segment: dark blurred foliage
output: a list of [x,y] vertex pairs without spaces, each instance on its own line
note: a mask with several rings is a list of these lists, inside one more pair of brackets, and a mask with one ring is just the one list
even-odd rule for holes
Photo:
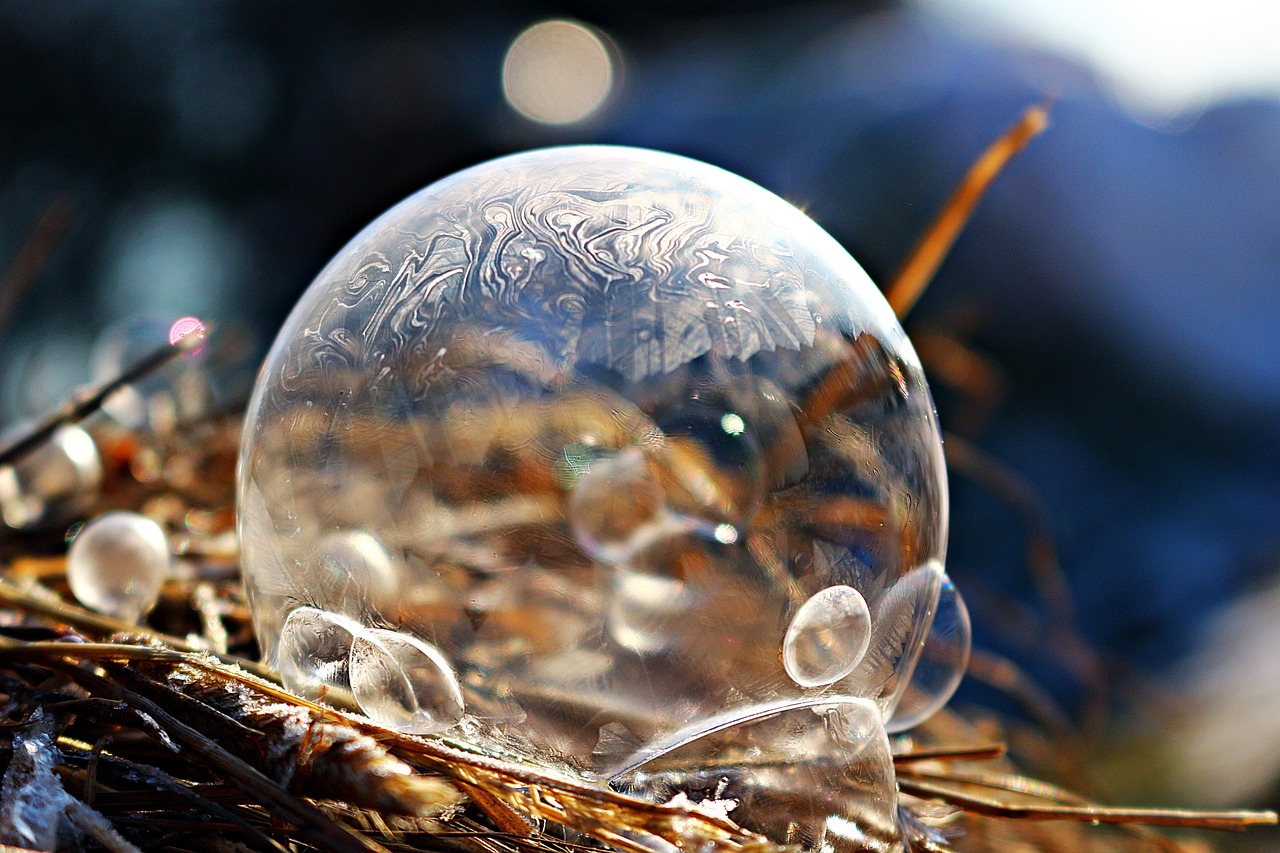
[[[0,263],[8,260],[53,200],[69,203],[73,224],[0,333],[0,414],[12,420],[88,377],[94,340],[130,316],[194,314],[252,330],[263,346],[310,279],[350,235],[397,199],[459,167],[511,150],[551,143],[605,141],[672,149],[739,171],[800,204],[845,243],[877,280],[886,281],[971,161],[1026,106],[1056,94],[1052,126],[1000,179],[907,326],[944,329],[988,357],[1002,378],[1003,398],[983,399],[937,384],[942,415],[1034,484],[1046,503],[1087,638],[1124,667],[1157,670],[1188,652],[1210,611],[1277,568],[1280,493],[1280,239],[1280,107],[1266,102],[1220,104],[1170,130],[1139,123],[1110,103],[1086,71],[1032,52],[972,42],[918,16],[867,4],[697,3],[436,4],[32,1],[0,5]],[[547,16],[568,14],[604,28],[625,61],[620,90],[600,117],[568,130],[534,126],[504,103],[499,65],[520,29]],[[1035,602],[1022,558],[1022,522],[988,493],[956,480],[950,567],[973,605],[978,641],[1017,656],[1069,703],[1075,691],[1047,648],[1025,648],[990,628],[1004,614],[1004,595]],[[994,402],[992,418],[969,416]]]

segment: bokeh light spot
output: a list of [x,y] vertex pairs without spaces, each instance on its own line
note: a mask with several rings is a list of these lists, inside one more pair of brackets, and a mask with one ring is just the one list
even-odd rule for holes
[[190,348],[182,357],[189,359],[198,357],[203,351],[205,346],[203,342],[206,332],[206,326],[201,320],[193,316],[186,316],[178,319],[171,325],[168,334],[169,345],[175,345],[192,335],[197,339]]
[[715,528],[714,537],[717,541],[723,544],[733,544],[738,540],[739,536],[738,530],[732,524],[722,523]]
[[567,20],[549,20],[530,26],[514,40],[505,57],[503,67],[503,89],[507,100],[516,111],[535,122],[558,125],[575,123],[588,118],[602,106],[612,91],[615,79],[613,58],[608,45],[598,32],[583,24]]
[[176,344],[193,333],[202,337],[206,327],[198,318],[189,316],[180,318],[173,323],[169,329],[168,338],[170,345]]

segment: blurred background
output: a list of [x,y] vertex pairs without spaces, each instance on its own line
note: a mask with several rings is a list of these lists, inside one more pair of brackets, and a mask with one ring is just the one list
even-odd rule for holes
[[[1280,112],[1280,8],[1268,1],[940,0],[781,3],[768,0],[439,4],[140,0],[10,0],[0,6],[0,425],[45,412],[80,384],[106,376],[185,316],[214,324],[230,356],[208,378],[219,405],[235,405],[285,314],[325,262],[362,226],[400,198],[452,171],[499,154],[542,145],[600,141],[670,149],[740,172],[800,205],[846,245],[878,282],[887,281],[970,164],[1027,106],[1053,99],[1052,125],[1000,178],[907,324],[931,372],[944,426],[956,435],[950,572],[971,603],[981,669],[957,698],[1018,721],[1087,734],[1098,790],[1116,801],[1274,807],[1280,798]],[[1075,613],[1060,598],[1044,532],[1056,546]],[[1014,670],[1027,674],[1012,696],[989,685]]]

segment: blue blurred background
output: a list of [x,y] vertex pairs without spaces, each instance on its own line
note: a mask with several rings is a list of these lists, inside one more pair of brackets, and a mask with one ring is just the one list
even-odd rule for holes
[[[1052,125],[1000,178],[907,324],[933,374],[944,425],[1029,481],[1045,510],[1085,639],[1106,666],[1115,720],[1100,748],[1119,794],[1191,803],[1275,804],[1280,756],[1280,156],[1280,14],[1267,0],[1191,4],[975,0],[788,4],[769,0],[438,4],[134,0],[16,0],[0,5],[0,423],[42,412],[96,373],[133,322],[196,315],[264,351],[284,315],[327,259],[368,220],[405,195],[455,169],[501,153],[547,144],[601,141],[665,148],[734,169],[799,204],[846,244],[877,281],[887,281],[976,155],[1029,105],[1053,97]],[[970,601],[979,646],[1015,660],[1072,716],[1083,714],[1089,695],[1063,654],[1025,562],[1026,521],[992,490],[955,473],[950,571]],[[970,685],[960,698],[1014,709],[992,691]],[[1137,743],[1147,773],[1125,773]]]

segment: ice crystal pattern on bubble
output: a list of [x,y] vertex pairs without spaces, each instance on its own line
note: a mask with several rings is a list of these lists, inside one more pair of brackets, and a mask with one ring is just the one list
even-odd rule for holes
[[[249,592],[265,654],[301,692],[359,706],[380,722],[414,731],[447,731],[488,751],[519,756],[651,798],[712,796],[720,778],[742,805],[733,817],[782,841],[835,850],[852,844],[849,826],[893,825],[892,771],[885,737],[928,638],[945,577],[946,491],[939,434],[919,362],[883,298],[853,259],[802,212],[750,182],[696,161],[634,148],[580,147],[527,152],[474,167],[423,189],[370,224],[321,272],[286,324],[267,360],[248,414],[240,480],[241,533]],[[910,723],[944,700],[955,680],[933,671],[927,696],[913,699]],[[775,757],[774,769],[730,772],[746,753]]]

